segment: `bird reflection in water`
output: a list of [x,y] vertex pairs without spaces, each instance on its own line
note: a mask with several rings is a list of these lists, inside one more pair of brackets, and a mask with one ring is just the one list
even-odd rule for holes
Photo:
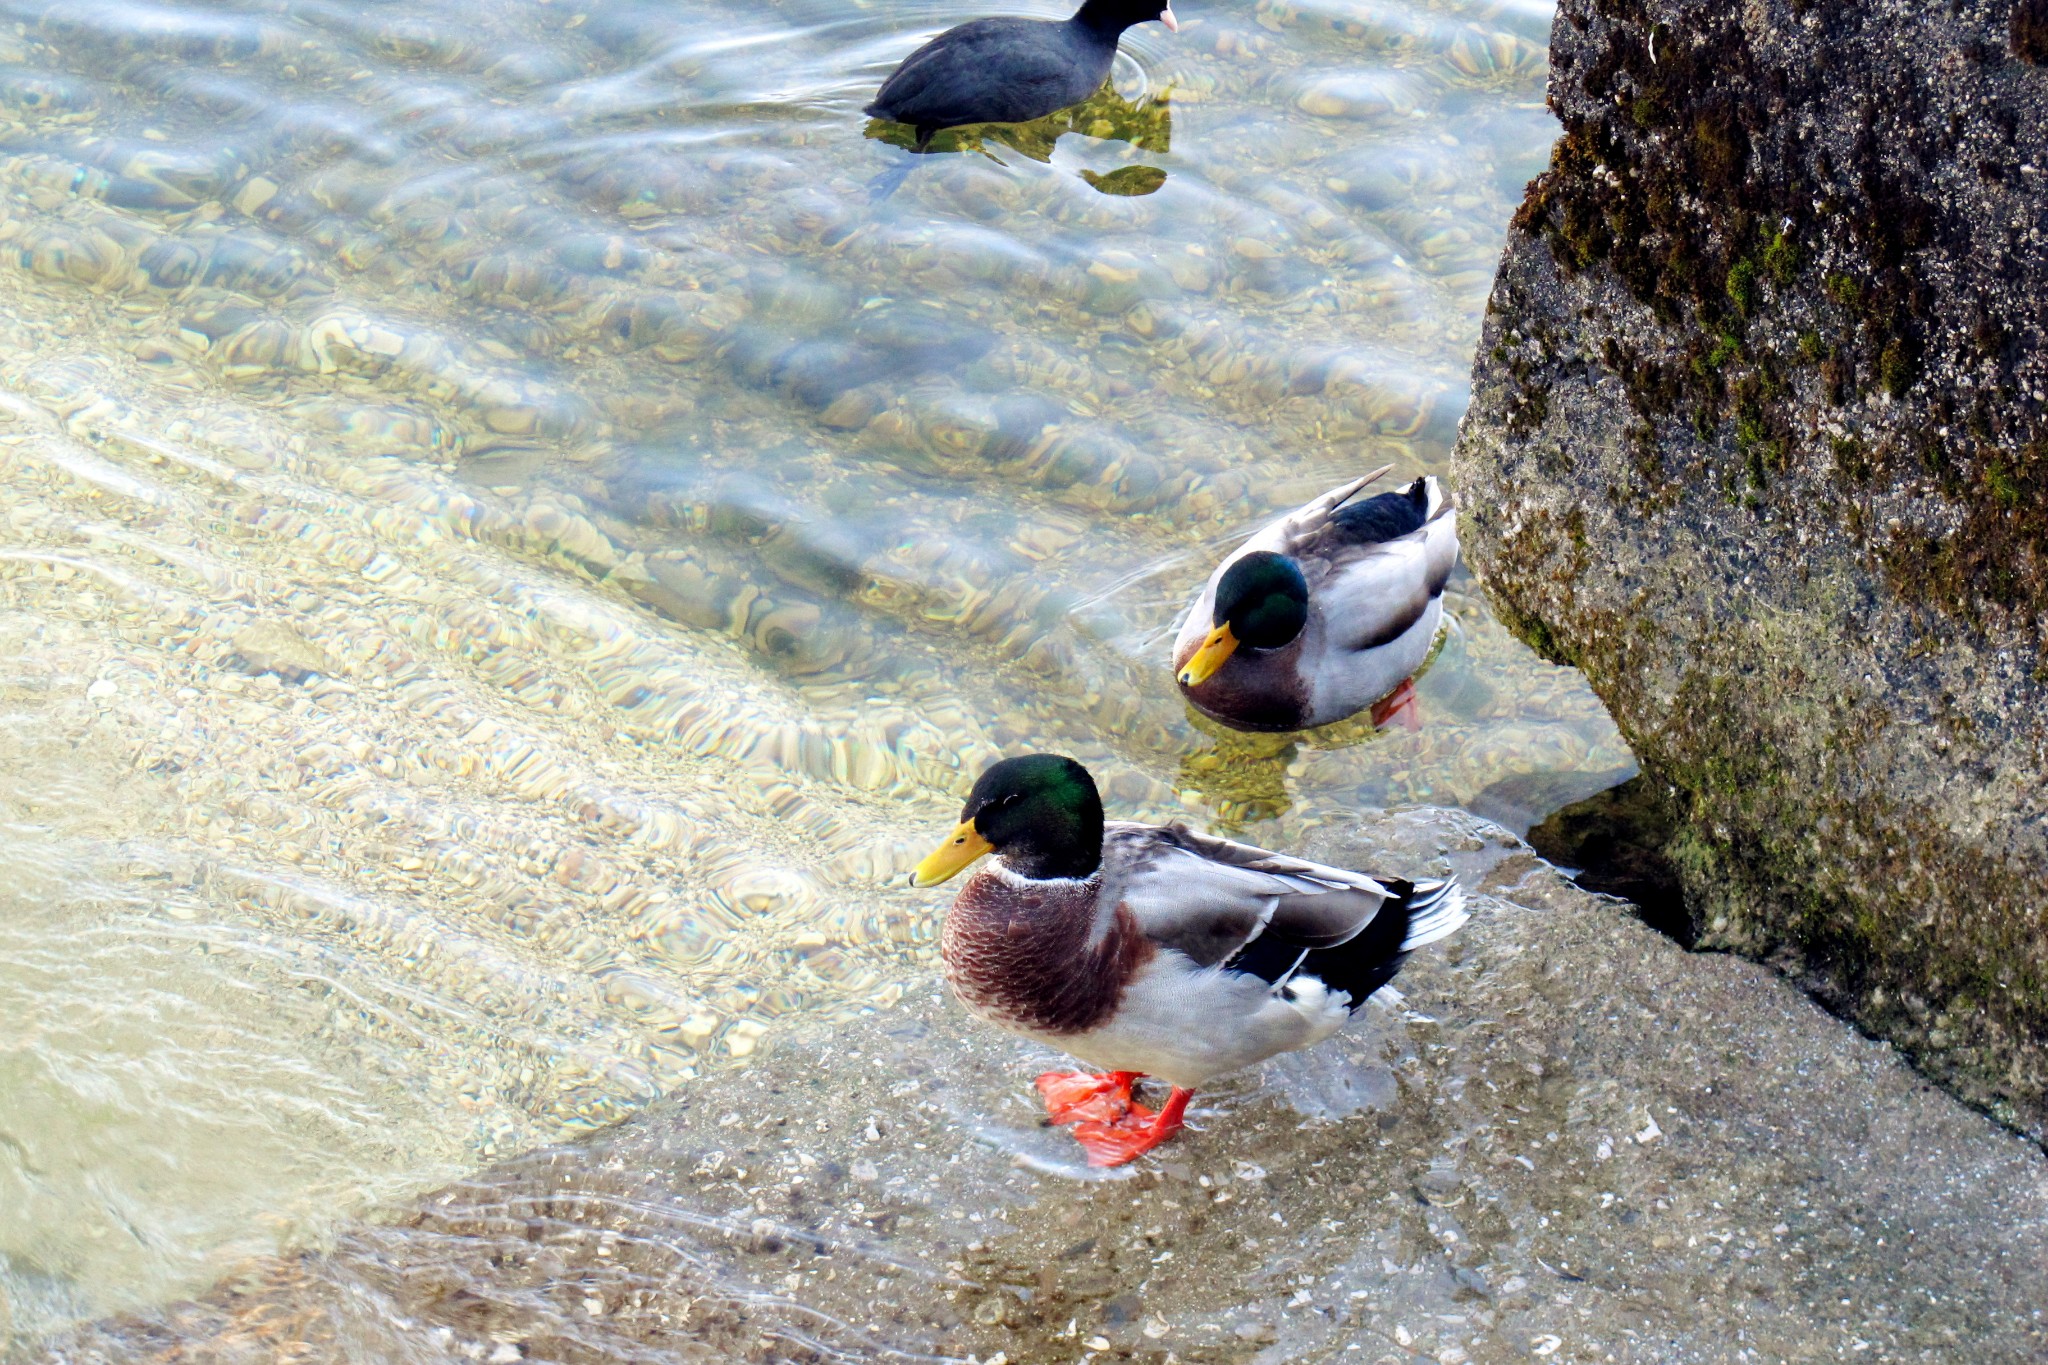
[[[1132,152],[1163,154],[1170,150],[1171,129],[1170,88],[1132,102],[1107,83],[1094,95],[1079,104],[1028,122],[970,124],[941,130],[920,150],[916,130],[907,124],[872,118],[865,127],[866,137],[917,154],[976,152],[999,160],[987,145],[996,142],[1039,162],[1049,164],[1058,139],[1071,132],[1099,141],[1127,143]],[[1168,173],[1159,166],[1134,163],[1104,172],[1081,168],[1080,178],[1103,194],[1127,196],[1149,195],[1163,186]],[[870,181],[871,196],[879,201],[896,191],[917,162],[907,159]]]
[[1218,725],[1189,706],[1186,713],[1190,726],[1212,740],[1211,746],[1183,754],[1179,766],[1177,787],[1184,795],[1193,793],[1213,812],[1212,827],[1234,837],[1242,834],[1252,825],[1280,818],[1294,805],[1288,781],[1304,752],[1344,749],[1379,739],[1385,732],[1362,715],[1307,731],[1279,733],[1242,732]]
[[[1184,753],[1179,764],[1177,788],[1182,794],[1195,794],[1213,813],[1211,828],[1231,837],[1243,836],[1250,826],[1283,817],[1294,804],[1288,781],[1304,754],[1348,749],[1409,731],[1405,724],[1383,725],[1364,712],[1330,724],[1296,732],[1253,732],[1230,729],[1204,716],[1189,703],[1184,711],[1190,727],[1212,741],[1208,747]],[[1463,648],[1463,631],[1452,617],[1413,678],[1430,706],[1459,721],[1471,721],[1479,709],[1493,704],[1492,692],[1471,676],[1471,663]]]
[[1250,825],[1279,818],[1293,805],[1287,782],[1289,767],[1299,758],[1298,735],[1250,733],[1228,730],[1188,707],[1189,724],[1213,740],[1212,747],[1185,753],[1180,760],[1177,787],[1184,796],[1193,795],[1214,812],[1211,826],[1230,835],[1239,834]]

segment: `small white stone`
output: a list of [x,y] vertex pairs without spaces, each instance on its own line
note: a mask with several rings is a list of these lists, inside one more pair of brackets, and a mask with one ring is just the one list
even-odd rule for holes
[[100,679],[90,684],[86,691],[87,698],[96,701],[106,700],[115,696],[118,690],[117,686],[111,679]]
[[279,189],[278,184],[262,176],[256,176],[245,182],[230,201],[241,212],[248,215],[254,215],[276,195]]
[[519,1347],[511,1343],[500,1343],[487,1358],[489,1365],[510,1365],[523,1359],[523,1355]]

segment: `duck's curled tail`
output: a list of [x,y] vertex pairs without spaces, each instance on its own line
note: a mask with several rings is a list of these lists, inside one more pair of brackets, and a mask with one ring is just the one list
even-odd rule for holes
[[1448,937],[1470,920],[1463,889],[1453,880],[1414,882],[1404,899],[1407,912],[1406,931],[1399,950],[1405,953]]

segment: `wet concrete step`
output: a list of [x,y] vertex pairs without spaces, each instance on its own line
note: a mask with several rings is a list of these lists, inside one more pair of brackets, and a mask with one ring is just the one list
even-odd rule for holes
[[2048,1350],[2040,1289],[2048,1255],[2048,1162],[2039,1150],[1933,1089],[1889,1050],[1827,1015],[1768,968],[1728,956],[1687,954],[1611,900],[1584,892],[1498,827],[1453,811],[1375,816],[1306,850],[1316,857],[1410,875],[1456,870],[1477,892],[1471,925],[1413,959],[1397,982],[1405,1000],[1375,1000],[1338,1039],[1199,1096],[1184,1137],[1128,1169],[1090,1172],[1064,1133],[1043,1127],[1030,1077],[1058,1059],[974,1024],[930,981],[890,1010],[790,1032],[752,1066],[709,1075],[591,1140],[517,1157],[337,1236],[328,1249],[257,1261],[198,1300],[94,1325],[49,1347],[45,1359],[878,1361],[929,1358],[1050,1362],[1441,1361],[2040,1360]]

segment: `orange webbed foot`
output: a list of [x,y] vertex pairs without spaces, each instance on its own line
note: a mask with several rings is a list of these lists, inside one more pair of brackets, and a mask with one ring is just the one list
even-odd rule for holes
[[1084,1121],[1114,1123],[1123,1119],[1132,1108],[1131,1089],[1140,1073],[1112,1072],[1098,1076],[1083,1072],[1064,1073],[1048,1072],[1037,1077],[1035,1083],[1044,1100],[1049,1121],[1055,1125]]
[[1371,707],[1370,718],[1375,727],[1384,727],[1395,722],[1411,733],[1420,731],[1421,723],[1418,698],[1411,679],[1404,679],[1394,690]]
[[1193,1092],[1175,1086],[1162,1110],[1154,1114],[1143,1106],[1133,1103],[1124,1117],[1114,1122],[1091,1120],[1078,1123],[1073,1130],[1076,1139],[1086,1151],[1090,1165],[1104,1167],[1125,1164],[1176,1135],[1184,1125],[1184,1112]]

